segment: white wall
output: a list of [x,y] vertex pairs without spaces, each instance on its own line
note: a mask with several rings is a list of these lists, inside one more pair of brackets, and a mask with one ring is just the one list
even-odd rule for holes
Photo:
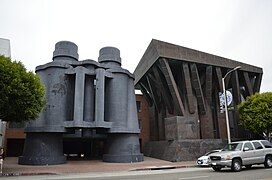
[[11,57],[10,44],[10,40],[6,39],[0,38],[0,55],[4,55],[8,57]]

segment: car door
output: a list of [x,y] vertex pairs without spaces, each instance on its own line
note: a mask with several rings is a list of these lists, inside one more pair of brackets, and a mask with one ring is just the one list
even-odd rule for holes
[[254,159],[255,163],[263,163],[265,158],[264,153],[264,149],[262,145],[261,146],[260,142],[256,141],[253,141],[252,144],[253,144],[255,148],[254,153],[255,161]]
[[242,150],[242,157],[243,165],[255,164],[254,163],[254,150],[253,146],[250,142],[246,142],[244,145],[243,149]]

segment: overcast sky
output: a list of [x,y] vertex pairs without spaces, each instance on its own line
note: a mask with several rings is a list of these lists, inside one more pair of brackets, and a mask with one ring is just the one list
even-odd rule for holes
[[23,62],[27,69],[34,71],[35,67],[51,61],[55,43],[62,40],[68,40],[77,44],[79,48],[79,58],[97,60],[100,48],[107,46],[114,46],[120,49],[123,67],[133,72],[152,38],[210,53],[257,66],[262,67],[264,72],[261,91],[272,91],[272,0],[246,0],[242,1],[236,0],[221,1],[217,0],[200,0],[196,1],[168,0],[163,1],[157,0],[46,0],[0,0],[0,37],[10,39],[11,43],[11,52],[12,58]]

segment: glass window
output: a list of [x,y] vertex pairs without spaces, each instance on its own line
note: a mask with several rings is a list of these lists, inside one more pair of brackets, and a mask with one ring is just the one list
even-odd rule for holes
[[253,150],[254,149],[251,143],[250,142],[246,142],[248,143],[245,143],[244,148],[248,147],[250,149],[248,150]]
[[263,149],[262,145],[258,142],[252,142],[256,150],[257,149]]
[[268,141],[264,141],[266,140],[260,142],[266,147],[264,148],[272,148],[272,146],[270,142]]
[[140,111],[141,113],[141,101],[136,101],[137,109],[138,114]]
[[224,151],[238,151],[242,149],[242,147],[243,143],[233,143],[226,145],[223,150]]

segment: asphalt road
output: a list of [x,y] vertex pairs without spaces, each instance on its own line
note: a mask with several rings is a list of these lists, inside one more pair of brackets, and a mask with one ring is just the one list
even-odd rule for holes
[[26,176],[0,178],[3,179],[21,179],[19,180],[28,179],[28,180],[35,179],[55,179],[53,180],[60,179],[79,179],[84,180],[88,179],[97,180],[139,180],[137,179],[144,180],[161,180],[159,179],[166,180],[272,180],[272,169],[266,169],[260,165],[258,166],[253,166],[252,169],[244,169],[240,172],[235,172],[237,173],[232,172],[228,169],[224,169],[220,172],[215,172],[210,168],[184,168],[168,170],[141,171],[127,172],[100,173],[91,173],[69,174],[60,175],[42,176]]

